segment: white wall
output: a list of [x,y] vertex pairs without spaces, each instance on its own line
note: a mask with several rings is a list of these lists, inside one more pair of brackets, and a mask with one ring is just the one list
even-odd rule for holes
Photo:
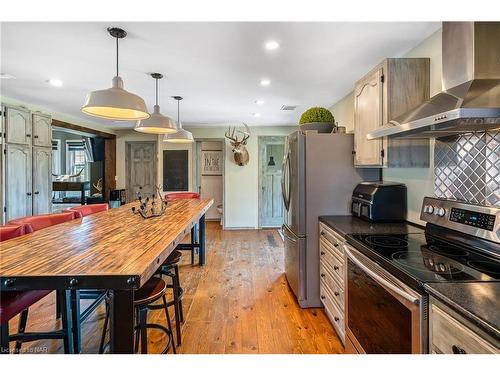
[[[434,180],[433,169],[434,143],[431,139],[431,159],[429,168],[388,168],[383,170],[383,177],[385,180],[402,182],[406,184],[408,189],[408,220],[415,223],[424,224],[419,218],[422,201],[425,196],[432,196],[434,192],[433,188]],[[441,30],[438,30],[419,45],[401,57],[430,57],[430,97],[441,91],[442,60],[441,43]],[[352,91],[338,102],[329,108],[333,113],[340,126],[346,126],[348,132],[354,130],[354,97]]]
[[[201,175],[201,194],[202,198],[209,197],[214,199],[214,204],[206,213],[206,219],[219,219],[220,221],[221,216],[217,210],[217,206],[223,203],[223,175],[219,176],[213,175]],[[203,141],[201,144],[201,151],[223,151],[224,143],[223,141]],[[199,155],[198,164],[200,169],[203,163],[202,159],[202,155]],[[192,189],[196,191],[196,187],[194,185]]]

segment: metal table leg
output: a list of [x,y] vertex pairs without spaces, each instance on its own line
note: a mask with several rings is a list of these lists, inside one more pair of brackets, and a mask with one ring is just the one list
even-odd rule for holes
[[80,308],[80,290],[71,290],[71,314],[73,337],[73,342],[74,352],[78,354],[81,352],[81,331]]
[[111,352],[114,353],[134,353],[134,307],[133,303],[134,297],[134,290],[113,290],[111,293],[111,319],[110,330]]
[[200,218],[199,223],[199,265],[201,266],[205,264],[205,215],[204,215]]

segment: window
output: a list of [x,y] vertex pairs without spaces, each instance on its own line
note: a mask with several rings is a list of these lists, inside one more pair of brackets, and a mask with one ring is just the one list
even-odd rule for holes
[[78,178],[78,180],[83,181],[88,181],[88,173],[86,159],[86,155],[83,141],[79,140],[66,140],[66,173],[70,175],[75,175],[81,173]]
[[52,141],[52,173],[56,175],[58,175],[62,173],[61,168],[61,140],[57,139],[53,140]]

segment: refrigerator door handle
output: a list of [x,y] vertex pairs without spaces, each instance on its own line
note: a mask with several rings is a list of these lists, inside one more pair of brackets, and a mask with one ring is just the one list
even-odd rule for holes
[[[288,152],[284,158],[281,184],[282,186],[282,194],[285,207],[288,212],[290,204],[290,199],[289,195],[290,191],[290,165],[289,154]],[[287,190],[288,187],[288,192]]]

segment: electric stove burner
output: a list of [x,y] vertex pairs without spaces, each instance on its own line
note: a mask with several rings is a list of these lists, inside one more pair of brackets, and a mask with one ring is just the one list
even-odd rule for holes
[[492,261],[468,261],[467,264],[470,267],[484,273],[492,275],[492,274],[496,275],[500,275],[500,271],[499,264]]
[[380,235],[381,236],[373,235],[365,237],[365,241],[369,244],[373,246],[379,246],[389,248],[400,248],[408,246],[408,241],[399,237]]
[[427,247],[429,250],[440,254],[449,256],[454,257],[465,257],[469,256],[470,253],[467,251],[459,248],[453,247],[447,247],[431,245]]
[[421,252],[413,251],[400,251],[392,254],[392,259],[402,266],[423,272],[431,271],[440,274],[456,274],[461,272],[465,269],[461,264],[454,262],[442,260],[438,262],[431,258],[425,258]]

